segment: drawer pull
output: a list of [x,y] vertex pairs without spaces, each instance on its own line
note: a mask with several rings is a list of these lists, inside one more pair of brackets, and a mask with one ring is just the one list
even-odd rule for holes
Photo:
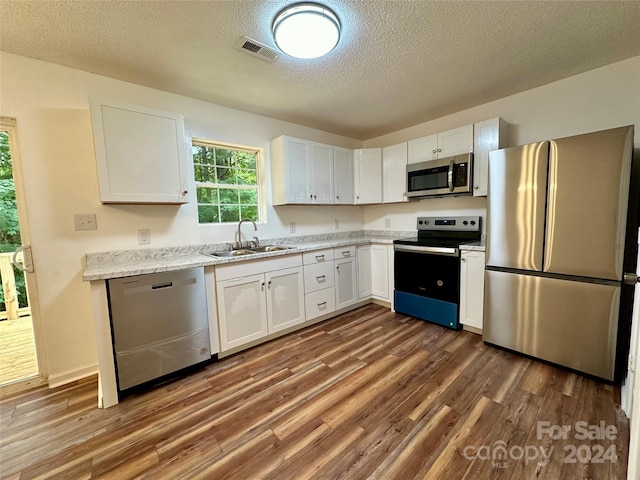
[[316,255],[315,257],[317,261],[324,261],[325,257],[324,253],[323,255]]
[[317,306],[319,307],[326,306],[327,302],[325,300],[324,302],[318,303]]
[[325,279],[325,275],[321,275],[323,276],[316,276],[317,281],[324,281]]
[[343,256],[348,257],[350,256],[350,251],[342,251]]

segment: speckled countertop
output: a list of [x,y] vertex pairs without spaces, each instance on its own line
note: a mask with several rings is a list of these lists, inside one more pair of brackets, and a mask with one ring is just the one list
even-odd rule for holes
[[460,250],[463,251],[485,251],[485,242],[483,241],[478,241],[480,242],[475,242],[467,244],[460,245]]
[[315,235],[261,240],[261,245],[286,245],[294,248],[278,251],[258,253],[235,257],[216,257],[209,254],[216,251],[228,250],[227,243],[155,249],[147,249],[94,253],[86,254],[86,265],[83,275],[83,281],[94,281],[145,274],[178,270],[197,267],[226,264],[294,254],[326,248],[373,243],[383,243],[390,244],[396,239],[415,235],[410,231],[358,231],[339,234]]

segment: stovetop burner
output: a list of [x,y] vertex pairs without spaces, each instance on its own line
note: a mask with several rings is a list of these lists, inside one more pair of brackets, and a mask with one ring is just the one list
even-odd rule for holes
[[456,248],[460,245],[476,242],[481,240],[481,217],[477,216],[463,217],[418,217],[417,222],[417,236],[396,240],[393,244],[435,247]]

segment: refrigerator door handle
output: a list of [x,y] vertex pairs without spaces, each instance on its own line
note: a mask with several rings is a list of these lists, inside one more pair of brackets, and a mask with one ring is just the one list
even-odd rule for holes
[[453,192],[454,188],[453,177],[454,167],[455,163],[453,159],[450,162],[447,176],[448,182],[449,192]]
[[637,274],[631,273],[625,273],[623,277],[623,282],[626,284],[633,285],[637,283],[640,283],[640,278]]

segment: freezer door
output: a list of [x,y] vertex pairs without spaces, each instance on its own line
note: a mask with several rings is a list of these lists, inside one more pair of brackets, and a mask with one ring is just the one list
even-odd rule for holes
[[487,342],[612,381],[614,377],[620,291],[620,286],[588,283],[487,270],[485,274],[485,298],[483,340]]
[[633,145],[633,127],[629,126],[551,141],[550,153],[547,221],[544,268],[545,272],[618,280],[622,278],[623,257],[629,186]]
[[489,177],[487,219],[487,265],[509,268],[540,271],[542,267],[546,189],[549,143],[547,141],[523,146],[493,151],[489,153]]

